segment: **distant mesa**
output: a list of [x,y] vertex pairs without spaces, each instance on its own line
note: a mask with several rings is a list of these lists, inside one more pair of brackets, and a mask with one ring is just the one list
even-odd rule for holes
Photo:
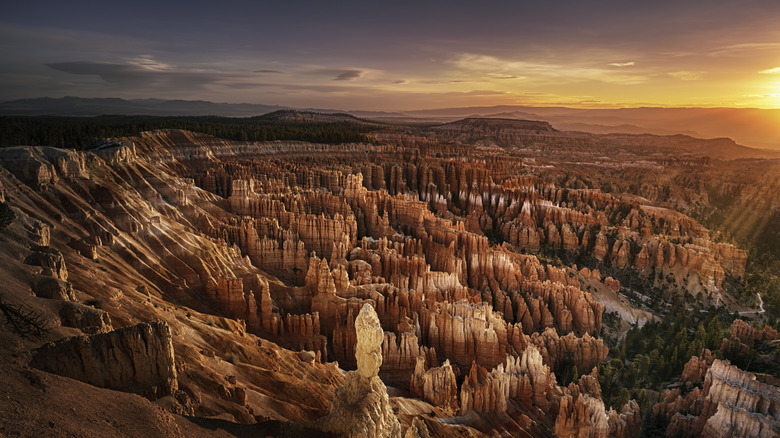
[[281,121],[315,123],[355,123],[376,125],[378,123],[356,117],[356,116],[344,113],[326,113],[311,111],[306,111],[286,109],[272,112],[256,117],[258,120]]
[[560,132],[556,130],[546,121],[523,120],[499,118],[488,118],[470,117],[465,119],[443,124],[438,129],[445,130],[452,128],[467,128],[483,130],[489,130],[492,132],[502,129],[508,129],[532,131],[536,133],[553,133]]

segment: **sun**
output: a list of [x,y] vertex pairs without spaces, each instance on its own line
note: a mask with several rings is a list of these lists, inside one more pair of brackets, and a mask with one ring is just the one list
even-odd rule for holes
[[[780,79],[775,79],[767,84],[766,87],[765,101],[766,101],[768,107],[773,108],[780,108]],[[773,70],[777,70],[780,71],[780,68],[779,68]]]

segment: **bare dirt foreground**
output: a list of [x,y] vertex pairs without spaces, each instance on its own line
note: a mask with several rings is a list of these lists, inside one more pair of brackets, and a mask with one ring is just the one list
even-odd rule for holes
[[303,436],[314,437],[331,435],[306,428],[275,421],[258,424],[240,424],[224,420],[181,416],[167,411],[138,395],[99,388],[71,379],[58,376],[12,363],[3,358],[4,366],[0,367],[0,437],[217,437],[263,437],[267,436],[288,437]]
[[193,423],[185,418],[168,412],[137,395],[99,388],[73,380],[6,362],[0,370],[0,385],[4,389],[0,401],[0,435],[9,437],[24,436],[58,436],[99,437],[116,436],[179,437],[190,436],[221,437],[232,436],[223,430],[206,428]]

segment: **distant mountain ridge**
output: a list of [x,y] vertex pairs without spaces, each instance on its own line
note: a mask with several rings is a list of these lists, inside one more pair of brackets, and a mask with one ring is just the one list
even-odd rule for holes
[[597,134],[614,133],[648,134],[663,135],[683,134],[704,138],[730,138],[739,144],[754,147],[780,150],[780,109],[736,108],[658,108],[654,107],[632,108],[598,109],[555,107],[503,106],[452,108],[406,111],[408,118],[436,120],[442,122],[469,117],[514,118],[548,121],[554,128],[564,131],[574,130]]
[[217,103],[207,101],[193,100],[136,99],[128,100],[117,98],[81,98],[77,97],[45,98],[25,99],[4,102],[0,103],[0,114],[7,115],[37,115],[70,116],[125,115],[173,116],[205,116],[252,117],[287,108],[287,107],[258,104],[239,104]]
[[[397,123],[426,122],[445,123],[469,117],[532,120],[542,120],[550,123],[553,128],[563,131],[579,131],[597,134],[644,134],[667,135],[682,134],[704,138],[729,138],[742,145],[780,151],[780,109],[734,108],[658,108],[654,107],[601,109],[554,107],[537,107],[514,105],[489,106],[399,111],[373,111],[326,109],[296,109],[321,113],[345,113],[365,119]],[[281,110],[294,109],[289,107],[244,103],[240,104],[220,103],[197,100],[178,100],[64,97],[60,98],[38,98],[0,102],[0,115],[34,115],[87,116],[106,115],[201,116],[253,117]]]

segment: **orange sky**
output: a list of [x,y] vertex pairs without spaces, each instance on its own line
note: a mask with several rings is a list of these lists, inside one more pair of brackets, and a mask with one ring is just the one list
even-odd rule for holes
[[531,2],[521,0],[394,2],[343,1],[338,3],[309,1],[276,4],[236,0],[219,3],[181,0],[166,2],[137,1],[105,8],[89,2],[17,2],[7,5],[0,20],[0,53],[5,61],[0,66],[0,100],[49,96],[198,99],[222,102],[244,102],[318,108],[384,110],[508,104],[586,107],[681,106],[780,107],[780,2],[773,0],[711,0],[628,2],[623,0]]

